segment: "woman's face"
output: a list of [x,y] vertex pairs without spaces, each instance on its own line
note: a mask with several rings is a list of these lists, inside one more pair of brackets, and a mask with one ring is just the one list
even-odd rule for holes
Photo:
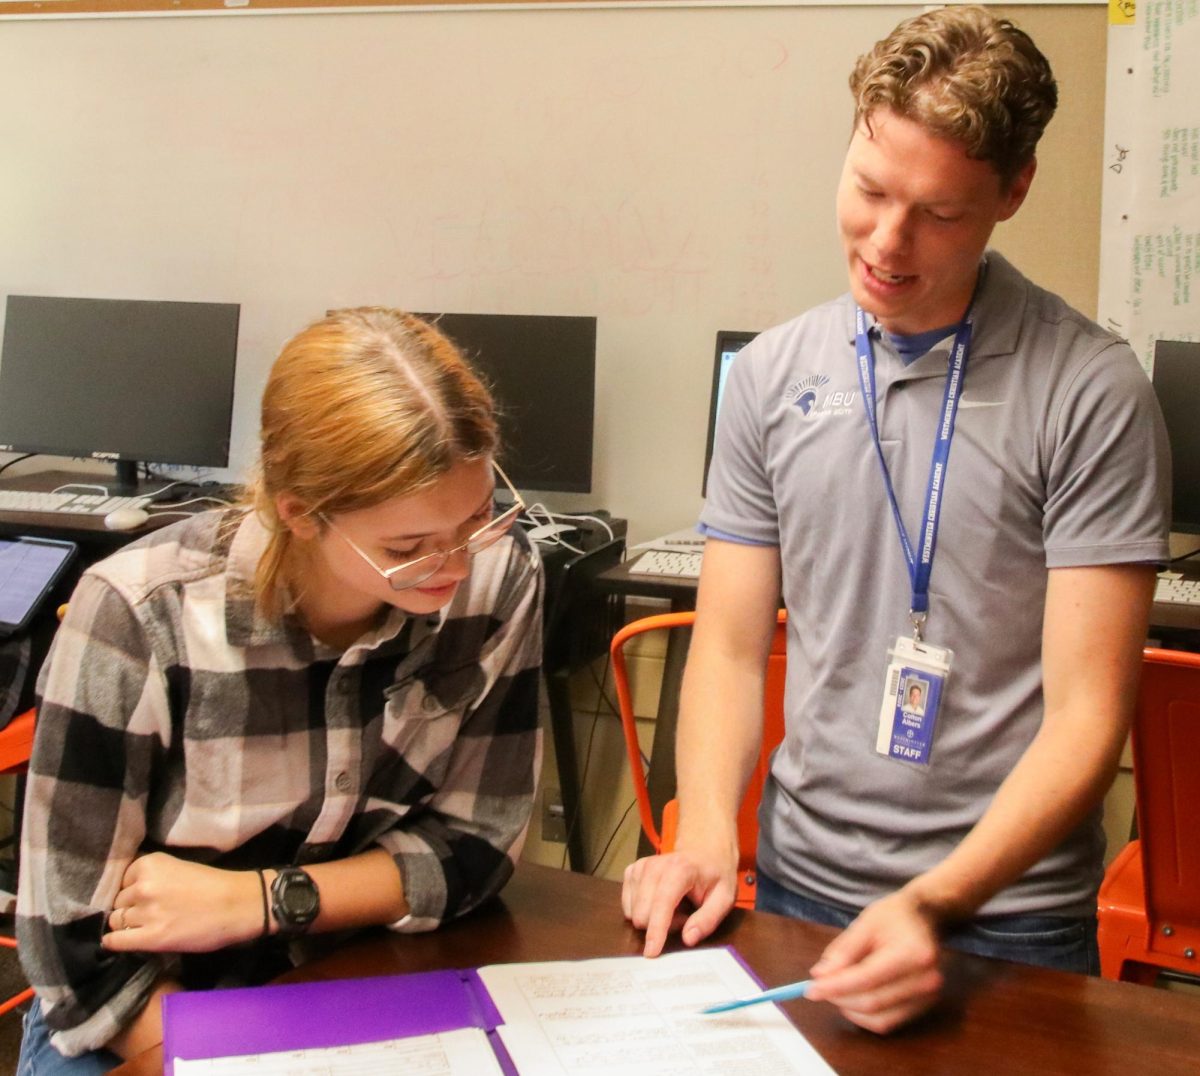
[[310,623],[332,619],[342,623],[376,614],[383,604],[414,614],[434,613],[450,602],[470,568],[470,557],[464,549],[453,553],[428,578],[409,588],[396,591],[379,572],[459,545],[491,518],[494,476],[490,460],[478,460],[457,464],[428,489],[412,495],[397,497],[365,509],[336,514],[325,527],[308,516],[311,532],[307,535],[292,527],[309,551],[304,567],[307,576],[297,580],[305,596],[299,602]]

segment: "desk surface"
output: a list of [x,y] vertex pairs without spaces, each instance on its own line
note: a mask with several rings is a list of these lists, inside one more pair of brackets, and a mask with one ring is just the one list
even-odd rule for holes
[[598,585],[612,592],[638,596],[669,599],[678,608],[694,608],[698,583],[698,578],[631,573],[630,568],[641,555],[639,551],[631,551],[627,560],[601,573],[597,578]]
[[[151,517],[145,525],[133,531],[119,532],[106,530],[103,516],[37,512],[0,512],[0,533],[61,538],[78,542],[83,546],[92,546],[105,554],[153,530],[179,520],[179,516]],[[111,488],[114,480],[108,475],[54,470],[6,478],[1,483],[5,489],[47,492],[68,484],[93,484]]]
[[[796,1001],[783,1008],[841,1076],[860,1074],[948,1074],[1009,1072],[1032,1076],[1078,1073],[1099,1076],[1144,1072],[1164,1076],[1196,1072],[1196,1045],[1200,1040],[1200,999],[1184,994],[954,955],[946,1001],[938,1011],[897,1035],[881,1038],[851,1027],[828,1005]],[[500,901],[482,912],[428,935],[398,935],[374,931],[337,953],[289,975],[292,980],[391,974],[493,963],[637,954],[642,938],[621,919],[617,883],[523,863]],[[832,929],[766,914],[734,911],[714,940],[734,945],[768,986],[800,978],[833,934]],[[114,1070],[121,1076],[140,1076],[161,1071],[161,1055],[154,1050]]]

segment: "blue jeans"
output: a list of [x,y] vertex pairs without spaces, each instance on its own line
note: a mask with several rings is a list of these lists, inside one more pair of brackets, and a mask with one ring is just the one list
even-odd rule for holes
[[75,1058],[64,1057],[50,1043],[49,1032],[42,1014],[40,1000],[36,996],[23,1020],[23,1034],[19,1058],[15,1076],[102,1076],[122,1062],[117,1055],[104,1050],[93,1051]]
[[[1038,915],[983,916],[956,927],[941,938],[945,946],[974,955],[1094,976],[1100,974],[1095,916],[1075,918]],[[788,889],[760,870],[757,874],[756,909],[845,929],[858,914],[858,910],[811,899]]]

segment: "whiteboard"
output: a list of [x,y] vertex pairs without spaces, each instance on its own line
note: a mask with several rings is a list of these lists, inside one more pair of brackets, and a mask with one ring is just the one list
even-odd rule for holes
[[1129,339],[1145,370],[1151,371],[1156,340],[1200,340],[1200,65],[1200,4],[1139,0],[1135,21],[1113,25],[1109,32],[1108,71],[1103,197],[1100,317],[1105,326]]
[[[242,319],[230,479],[241,477],[255,456],[258,400],[268,367],[283,340],[330,307],[378,302],[425,310],[594,315],[599,319],[594,493],[545,499],[563,511],[601,505],[629,519],[634,541],[691,523],[699,510],[712,346],[717,329],[762,329],[845,290],[833,215],[834,190],[851,120],[846,79],[854,58],[914,8],[839,6],[373,12],[257,18],[10,20],[0,28],[0,206],[0,290],[11,293],[239,302]],[[1032,196],[995,242],[1037,280],[1092,314],[1095,310],[1104,76],[1104,8],[1012,8],[1049,55],[1062,83],[1064,104],[1048,135]]]

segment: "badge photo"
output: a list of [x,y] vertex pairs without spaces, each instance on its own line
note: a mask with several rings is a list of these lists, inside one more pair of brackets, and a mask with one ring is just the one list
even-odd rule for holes
[[918,765],[928,765],[931,760],[932,746],[943,690],[948,676],[952,653],[948,650],[901,637],[889,653],[889,661],[881,703],[875,750],[883,756]]

